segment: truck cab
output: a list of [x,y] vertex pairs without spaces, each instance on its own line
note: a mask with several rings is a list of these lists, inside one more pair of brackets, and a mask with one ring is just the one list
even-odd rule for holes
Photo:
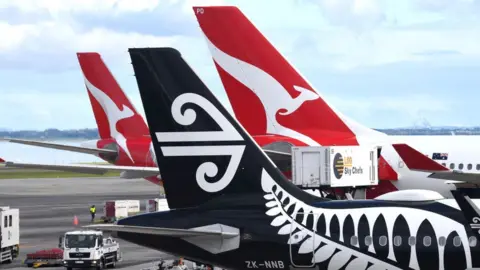
[[59,238],[59,247],[63,249],[63,265],[69,270],[75,268],[91,268],[102,269],[108,266],[116,267],[116,262],[121,260],[121,257],[119,245],[112,237],[104,237],[103,232],[91,230],[89,231],[76,231],[68,232]]

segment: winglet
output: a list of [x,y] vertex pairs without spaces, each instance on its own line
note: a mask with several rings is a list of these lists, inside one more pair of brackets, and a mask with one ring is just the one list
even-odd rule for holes
[[436,162],[413,148],[406,144],[392,144],[394,148],[410,170],[428,172],[440,172],[449,171],[449,169]]

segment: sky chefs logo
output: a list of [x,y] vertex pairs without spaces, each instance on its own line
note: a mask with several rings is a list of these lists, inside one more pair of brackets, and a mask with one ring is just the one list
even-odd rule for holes
[[341,179],[344,174],[348,175],[357,174],[363,174],[363,170],[360,166],[358,167],[353,166],[353,160],[351,156],[347,156],[343,157],[341,153],[336,153],[334,157],[333,166],[333,168],[334,174],[337,179]]
[[334,159],[333,166],[334,166],[333,170],[336,178],[340,180],[343,175],[345,166],[343,157],[340,153],[336,153],[335,157],[334,155]]

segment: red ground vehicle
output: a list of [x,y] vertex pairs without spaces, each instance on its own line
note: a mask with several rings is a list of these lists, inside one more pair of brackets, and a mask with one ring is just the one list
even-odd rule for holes
[[57,248],[53,248],[51,249],[41,250],[36,252],[27,254],[26,258],[24,262],[28,267],[51,266],[63,266],[63,249]]

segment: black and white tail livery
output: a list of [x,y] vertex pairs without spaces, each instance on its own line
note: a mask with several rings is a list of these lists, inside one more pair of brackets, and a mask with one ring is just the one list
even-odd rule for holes
[[235,119],[228,112],[184,60],[177,50],[170,48],[158,48],[144,49],[138,48],[129,50],[151,134],[162,176],[165,181],[164,188],[170,208],[182,208],[200,205],[214,198],[231,194],[263,193],[260,180],[263,170],[280,181],[281,185],[296,189],[281,173]]
[[477,222],[480,218],[477,201],[455,194],[456,200],[446,200],[438,193],[426,190],[408,190],[389,193],[372,200],[332,201],[313,196],[293,186],[273,164],[260,148],[207,88],[175,49],[169,48],[129,49],[151,134],[169,205],[172,210],[134,216],[119,220],[117,224],[91,225],[97,228],[117,232],[119,237],[128,241],[196,261],[231,269],[283,269],[315,267],[319,269],[336,270],[432,269],[447,270],[470,269],[479,267],[480,257]]

